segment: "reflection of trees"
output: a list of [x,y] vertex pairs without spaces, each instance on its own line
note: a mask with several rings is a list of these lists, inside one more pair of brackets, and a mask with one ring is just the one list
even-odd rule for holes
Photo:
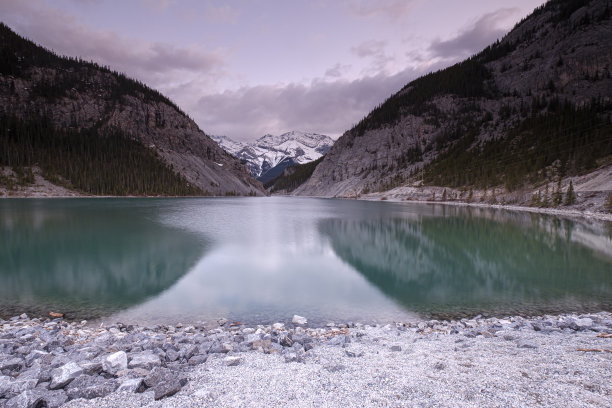
[[84,205],[88,200],[64,208],[58,203],[46,203],[38,208],[35,202],[22,202],[24,209],[17,206],[4,206],[0,220],[0,296],[4,305],[16,304],[25,307],[53,307],[63,310],[70,310],[81,315],[106,313],[135,304],[168,288],[189,270],[201,256],[204,245],[202,241],[183,231],[172,229],[146,219],[142,212],[147,210],[130,208],[130,204],[117,207],[110,205]]
[[490,305],[526,303],[538,304],[553,303],[571,298],[612,303],[612,259],[595,255],[594,251],[583,242],[578,243],[571,237],[579,227],[568,221],[559,221],[553,217],[543,217],[503,212],[482,213],[471,209],[442,209],[446,215],[436,214],[425,217],[377,217],[364,220],[331,219],[320,222],[318,231],[328,239],[337,255],[352,266],[385,293],[410,308],[419,309],[434,305]]

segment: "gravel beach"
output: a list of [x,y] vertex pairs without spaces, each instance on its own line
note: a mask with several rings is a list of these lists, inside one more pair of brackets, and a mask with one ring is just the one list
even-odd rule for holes
[[612,313],[602,312],[597,314],[556,316],[464,319],[460,321],[427,321],[376,326],[349,323],[315,327],[299,324],[247,327],[223,320],[220,327],[210,328],[198,325],[137,327],[119,324],[109,327],[93,327],[87,324],[54,320],[29,319],[24,315],[0,322],[0,407],[111,407],[362,406],[446,406],[450,407],[515,406],[612,407]]

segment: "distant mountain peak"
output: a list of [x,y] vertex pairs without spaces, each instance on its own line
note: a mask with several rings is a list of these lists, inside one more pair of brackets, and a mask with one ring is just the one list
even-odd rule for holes
[[326,135],[294,130],[279,135],[266,134],[253,142],[243,142],[235,141],[226,136],[211,136],[220,146],[234,156],[246,162],[252,176],[261,181],[266,181],[272,177],[278,175],[289,165],[307,163],[318,159],[327,153],[335,141]]

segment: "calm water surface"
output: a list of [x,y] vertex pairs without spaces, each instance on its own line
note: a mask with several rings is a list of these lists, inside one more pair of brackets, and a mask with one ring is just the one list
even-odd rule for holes
[[223,199],[0,199],[0,314],[5,317],[24,312],[46,314],[51,310],[65,312],[68,317],[142,323],[208,321],[221,317],[248,323],[287,321],[294,314],[306,315],[311,322],[408,320],[417,316],[456,317],[481,313],[500,314],[612,310],[612,228],[609,224],[571,221],[550,216],[504,211],[416,204],[289,198],[235,198]]

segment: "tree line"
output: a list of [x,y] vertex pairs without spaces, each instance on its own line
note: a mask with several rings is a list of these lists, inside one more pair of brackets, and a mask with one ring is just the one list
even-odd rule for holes
[[19,175],[24,167],[39,166],[45,178],[54,183],[94,195],[171,195],[181,196],[206,194],[199,188],[189,183],[183,176],[178,174],[162,160],[156,151],[147,148],[140,142],[130,138],[118,129],[65,130],[55,127],[51,121],[44,117],[32,117],[26,120],[13,116],[0,115],[0,165],[14,167]]

